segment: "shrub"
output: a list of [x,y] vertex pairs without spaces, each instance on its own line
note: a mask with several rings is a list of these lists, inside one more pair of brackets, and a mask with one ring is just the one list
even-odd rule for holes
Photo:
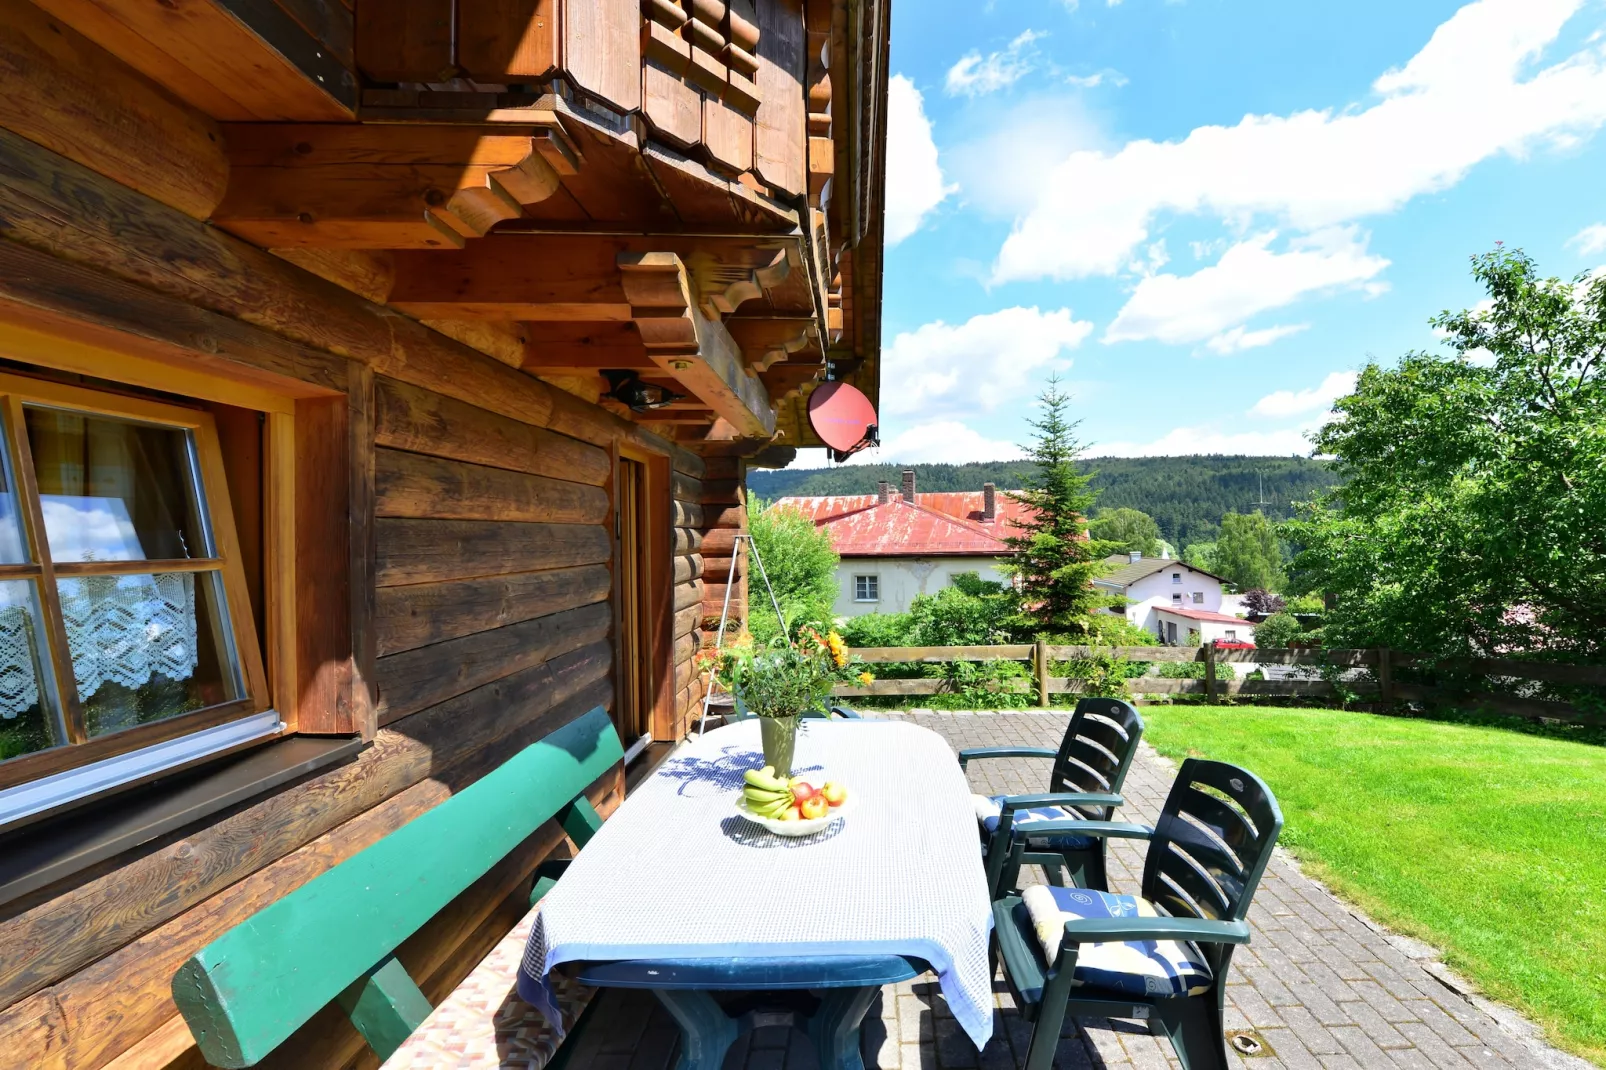
[[1298,621],[1292,614],[1285,611],[1277,613],[1268,618],[1255,629],[1255,642],[1258,647],[1275,648],[1287,647],[1291,641],[1302,635],[1302,628]]
[[[839,561],[827,534],[802,513],[791,509],[763,508],[757,500],[749,514],[749,531],[781,610],[794,635],[801,626],[829,629],[838,588],[836,569]],[[759,569],[750,563],[748,590],[748,629],[761,646],[779,634],[780,629]]]

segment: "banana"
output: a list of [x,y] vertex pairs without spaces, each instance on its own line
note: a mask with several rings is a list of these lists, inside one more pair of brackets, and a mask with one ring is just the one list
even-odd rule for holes
[[748,789],[743,792],[745,801],[752,807],[761,807],[779,803],[790,805],[794,799],[788,794],[763,793],[752,789]]
[[744,772],[744,780],[747,785],[762,790],[776,792],[790,790],[787,782],[771,775],[767,771],[772,767],[766,767],[765,771],[748,770]]

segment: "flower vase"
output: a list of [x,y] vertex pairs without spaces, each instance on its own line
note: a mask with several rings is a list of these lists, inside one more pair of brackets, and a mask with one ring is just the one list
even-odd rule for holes
[[775,777],[790,778],[800,716],[794,715],[784,717],[760,716],[760,726],[763,756],[766,764],[773,767]]

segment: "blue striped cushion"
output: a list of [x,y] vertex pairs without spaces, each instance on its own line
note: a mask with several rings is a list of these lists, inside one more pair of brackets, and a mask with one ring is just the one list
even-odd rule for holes
[[[1193,942],[1163,940],[1081,944],[1073,978],[1073,985],[1122,995],[1171,997],[1200,994],[1208,990],[1214,974]],[[1161,916],[1146,899],[1082,889],[1038,885],[1027,888],[1021,896],[1047,961],[1052,964],[1059,951],[1066,921],[1073,919]]]
[[[1035,850],[1077,850],[1090,848],[1096,845],[1096,838],[1072,833],[1062,833],[1028,840],[1028,848]],[[1033,822],[1080,819],[1082,815],[1063,807],[1050,806],[1014,810],[1012,820],[1015,827],[1029,826]],[[1003,795],[993,797],[972,795],[979,824],[985,837],[990,837],[996,830],[1001,817]]]

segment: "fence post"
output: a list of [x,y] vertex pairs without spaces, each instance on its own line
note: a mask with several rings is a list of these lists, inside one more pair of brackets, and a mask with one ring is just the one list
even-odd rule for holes
[[1394,685],[1392,674],[1392,661],[1390,648],[1384,647],[1379,647],[1377,653],[1378,657],[1377,672],[1380,702],[1385,709],[1391,707],[1395,704]]
[[1044,708],[1050,707],[1049,680],[1049,660],[1048,643],[1042,639],[1036,641],[1035,656],[1036,672],[1039,695],[1039,707]]
[[1203,645],[1204,663],[1204,679],[1206,700],[1206,704],[1215,704],[1217,695],[1216,662],[1216,641],[1212,639]]

